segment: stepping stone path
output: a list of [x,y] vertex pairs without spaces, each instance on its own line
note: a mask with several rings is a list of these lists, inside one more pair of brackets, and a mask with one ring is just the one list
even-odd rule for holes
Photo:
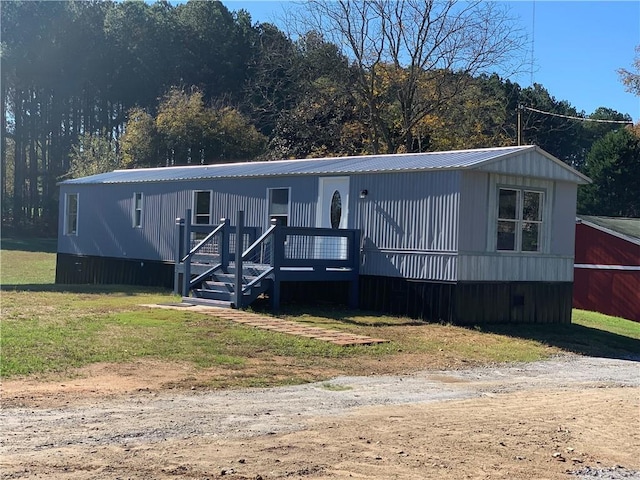
[[187,308],[191,311],[211,315],[219,318],[262,329],[324,341],[340,346],[367,345],[387,343],[388,340],[375,338],[343,332],[336,330],[303,325],[299,323],[282,319],[275,317],[265,316],[240,310],[209,306],[185,304],[166,304],[162,305],[144,305],[149,307],[158,308],[181,309]]

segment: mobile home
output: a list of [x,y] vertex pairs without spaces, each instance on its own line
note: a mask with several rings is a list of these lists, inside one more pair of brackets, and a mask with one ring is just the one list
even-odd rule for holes
[[181,236],[176,234],[176,218],[193,226],[215,228],[223,217],[233,227],[242,211],[242,223],[261,235],[276,221],[284,228],[331,229],[357,232],[350,240],[358,243],[350,252],[355,256],[359,307],[433,320],[461,323],[496,322],[569,322],[571,312],[577,187],[590,179],[534,145],[442,152],[239,163],[123,170],[61,182],[56,282],[63,283],[124,283],[173,287],[176,281],[176,253]]

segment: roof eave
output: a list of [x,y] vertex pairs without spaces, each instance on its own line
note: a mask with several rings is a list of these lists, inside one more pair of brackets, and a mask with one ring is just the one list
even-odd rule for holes
[[95,182],[76,182],[68,181],[58,182],[58,185],[102,185],[125,184],[154,183],[163,183],[179,181],[196,181],[218,179],[236,179],[240,178],[244,179],[278,177],[295,177],[324,175],[329,176],[368,174],[395,173],[407,173],[447,171],[472,170],[476,165],[460,165],[462,166],[442,167],[431,167],[427,169],[422,168],[388,169],[381,170],[381,169],[362,171],[363,170],[348,170],[337,172],[298,172],[271,174],[235,175],[208,176],[185,178],[149,179],[126,180]]

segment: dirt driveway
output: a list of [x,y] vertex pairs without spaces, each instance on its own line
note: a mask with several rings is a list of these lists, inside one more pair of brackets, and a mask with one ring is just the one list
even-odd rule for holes
[[288,387],[234,391],[171,390],[154,388],[182,368],[145,362],[126,366],[101,365],[88,368],[77,378],[63,382],[11,381],[3,383],[0,444],[2,478],[123,479],[215,478],[236,479],[322,478],[401,479],[516,479],[640,478],[640,361],[566,356],[543,362],[452,371],[426,371],[404,376],[339,377],[327,382]]

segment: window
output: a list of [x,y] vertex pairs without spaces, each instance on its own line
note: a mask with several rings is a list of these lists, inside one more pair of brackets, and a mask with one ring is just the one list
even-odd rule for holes
[[195,224],[204,224],[206,225],[211,224],[211,191],[194,191],[193,212],[193,220]]
[[331,201],[330,210],[330,220],[332,229],[338,229],[341,221],[342,215],[342,202],[340,192],[337,190],[335,190],[332,197]]
[[64,230],[65,235],[78,235],[78,194],[76,193],[74,194],[67,194],[65,198],[65,207]]
[[141,228],[142,226],[143,199],[143,194],[139,192],[135,192],[133,199],[133,228]]
[[279,222],[280,225],[286,226],[288,225],[289,209],[289,188],[276,188],[268,190],[268,209],[269,207],[268,215],[270,220],[275,219]]
[[508,188],[500,188],[498,198],[497,245],[497,251],[541,252],[542,219],[543,203],[543,192]]

